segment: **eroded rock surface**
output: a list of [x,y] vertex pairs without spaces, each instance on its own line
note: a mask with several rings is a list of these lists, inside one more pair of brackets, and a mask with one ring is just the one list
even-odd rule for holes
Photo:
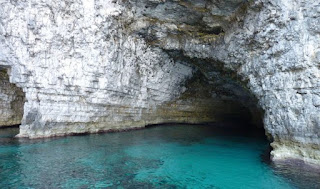
[[[211,1],[149,0],[113,1],[109,0],[83,1],[30,1],[0,1],[0,64],[11,68],[10,81],[22,88],[26,94],[25,109],[19,136],[28,137],[41,137],[108,130],[142,127],[148,124],[170,122],[188,122],[192,123],[216,121],[225,115],[243,116],[242,111],[249,110],[253,116],[263,112],[264,126],[268,135],[273,139],[273,159],[298,158],[313,163],[320,163],[320,95],[319,91],[320,33],[319,25],[320,1],[259,0],[253,1],[239,0]],[[259,118],[253,118],[254,122],[259,122]]]

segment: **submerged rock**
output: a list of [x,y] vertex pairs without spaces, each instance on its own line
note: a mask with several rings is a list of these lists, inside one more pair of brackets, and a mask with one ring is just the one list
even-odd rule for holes
[[112,0],[84,1],[50,1],[42,2],[29,0],[27,1],[0,1],[0,65],[10,69],[10,82],[23,89],[25,96],[24,112],[19,136],[32,138],[143,127],[148,124],[176,122],[196,123],[218,121],[225,119],[236,118],[248,120],[259,125],[263,117],[264,128],[272,141],[272,153],[273,159],[296,158],[320,165],[320,114],[319,72],[320,32],[318,22],[320,2],[277,0],[258,0],[254,1],[238,0],[215,1],[145,0],[116,1]]

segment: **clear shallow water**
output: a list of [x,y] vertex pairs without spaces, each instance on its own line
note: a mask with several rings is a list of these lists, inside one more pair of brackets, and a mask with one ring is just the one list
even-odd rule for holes
[[273,165],[264,160],[268,147],[268,143],[261,134],[242,132],[235,130],[222,129],[206,126],[172,126],[164,126],[152,127],[147,129],[127,132],[67,137],[43,140],[24,140],[11,138],[16,134],[17,129],[6,129],[0,130],[0,188],[222,188],[264,188],[268,189],[281,188],[320,188],[320,172],[310,172],[306,169],[292,169],[286,165]]

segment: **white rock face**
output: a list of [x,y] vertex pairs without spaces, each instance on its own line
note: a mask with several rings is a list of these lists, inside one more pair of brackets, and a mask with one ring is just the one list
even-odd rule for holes
[[248,86],[260,101],[260,105],[265,110],[264,122],[266,131],[272,135],[274,139],[272,155],[274,159],[295,158],[303,159],[308,162],[320,164],[320,108],[318,104],[320,88],[320,71],[319,67],[320,37],[319,19],[320,15],[320,1],[280,0],[274,1],[256,1],[248,11],[242,23],[240,23],[225,36],[225,43],[221,47],[227,54],[222,55],[222,52],[215,51],[216,56],[224,62],[229,67],[236,70],[243,78],[248,79]]
[[31,137],[40,137],[105,130],[144,126],[146,121],[142,119],[142,112],[152,111],[153,106],[170,100],[182,91],[181,83],[191,76],[193,71],[191,67],[175,63],[159,49],[151,48],[146,45],[143,40],[128,36],[123,30],[124,26],[117,17],[123,10],[116,4],[109,1],[81,1],[74,2],[68,1],[62,2],[58,1],[42,2],[37,1],[17,2],[6,2],[1,2],[1,19],[0,34],[2,38],[1,64],[11,66],[10,80],[25,90],[27,102],[24,107],[24,115],[19,136]]
[[[247,3],[241,0],[227,1],[199,1],[184,3],[180,1],[130,1],[118,2],[110,0],[82,1],[6,1],[0,0],[0,65],[10,69],[10,81],[25,91],[26,99],[22,123],[19,136],[32,138],[62,135],[67,134],[142,127],[147,124],[178,121],[191,122],[199,122],[211,120],[203,117],[186,118],[184,114],[187,110],[198,111],[195,104],[187,106],[187,102],[199,102],[206,104],[196,97],[189,101],[181,97],[188,88],[186,84],[199,70],[215,85],[224,71],[218,72],[214,66],[221,62],[223,69],[237,74],[259,101],[259,104],[264,111],[264,124],[266,132],[274,138],[272,155],[274,159],[297,158],[313,163],[320,164],[320,71],[320,29],[319,25],[320,1],[286,0],[258,0]],[[233,90],[233,84],[220,85],[225,92],[227,88],[245,104],[247,95],[242,96],[241,90]],[[190,60],[175,60],[167,51],[179,52]],[[201,64],[199,60],[205,60],[212,63]],[[222,97],[216,98],[212,92],[212,97],[217,102]]]

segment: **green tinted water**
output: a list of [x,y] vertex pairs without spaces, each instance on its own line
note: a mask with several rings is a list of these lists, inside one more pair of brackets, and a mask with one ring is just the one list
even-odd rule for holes
[[11,138],[18,131],[14,129],[0,130],[0,188],[244,188],[271,188],[289,188],[318,187],[317,174],[301,178],[301,173],[288,173],[282,174],[282,168],[273,167],[263,160],[263,156],[268,148],[268,142],[260,135],[253,135],[236,131],[228,131],[206,126],[164,126],[152,127],[147,129],[127,132],[80,136],[74,136],[56,139],[38,140],[22,140]]

